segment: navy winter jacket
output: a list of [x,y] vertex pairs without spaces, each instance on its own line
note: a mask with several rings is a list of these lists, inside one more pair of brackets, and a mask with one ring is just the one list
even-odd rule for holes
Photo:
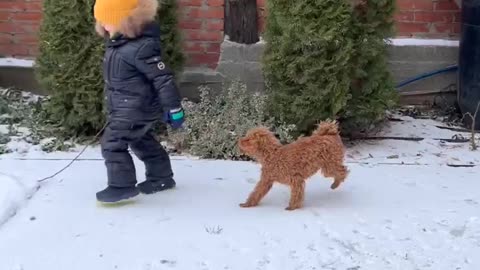
[[146,25],[142,34],[133,39],[120,35],[107,39],[103,68],[104,74],[106,104],[109,117],[109,121],[136,122],[148,122],[158,120],[164,112],[181,107],[181,100],[172,72],[162,60],[159,26],[154,22]]

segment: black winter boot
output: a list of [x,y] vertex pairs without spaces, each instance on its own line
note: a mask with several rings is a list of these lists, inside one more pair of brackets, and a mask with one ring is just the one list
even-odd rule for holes
[[169,180],[155,181],[151,181],[147,180],[137,185],[138,188],[141,193],[146,194],[151,194],[170,189],[174,188],[176,186],[176,182],[172,179],[167,179]]
[[104,203],[115,203],[130,199],[139,195],[139,190],[135,187],[127,187],[123,188],[113,187],[110,186],[105,189],[97,193],[96,196],[97,200]]

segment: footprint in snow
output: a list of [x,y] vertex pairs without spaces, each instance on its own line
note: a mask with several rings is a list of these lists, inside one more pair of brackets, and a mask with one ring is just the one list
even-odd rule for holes
[[461,237],[465,234],[466,230],[466,226],[462,226],[464,227],[453,228],[455,229],[450,230],[450,234],[455,237]]
[[368,240],[374,240],[375,238],[374,236],[368,233],[354,229],[353,231],[352,229],[352,233],[357,234],[355,235],[359,235],[363,237]]
[[156,262],[150,263],[145,264],[142,269],[143,270],[150,270],[165,269],[165,265],[166,266],[171,268],[176,266],[177,262],[173,260],[169,260],[163,259],[161,260]]
[[409,187],[416,187],[416,183],[414,182],[405,182],[404,184]]
[[262,259],[257,261],[257,265],[256,269],[259,270],[266,269],[266,268],[270,263],[271,261],[269,257],[264,255]]
[[297,260],[295,259],[299,259],[299,254],[298,256],[297,251],[293,250],[292,249],[289,253],[289,257],[292,259]]
[[470,205],[477,205],[480,204],[476,201],[472,199],[465,199],[464,202]]
[[313,216],[319,217],[320,215],[320,213],[313,209],[310,209],[310,213],[311,212]]
[[247,180],[247,183],[252,184],[256,184],[257,181],[255,179],[251,178],[247,178],[246,182]]
[[310,243],[307,247],[308,250],[312,252],[317,252],[318,250],[317,245],[316,247],[315,243]]

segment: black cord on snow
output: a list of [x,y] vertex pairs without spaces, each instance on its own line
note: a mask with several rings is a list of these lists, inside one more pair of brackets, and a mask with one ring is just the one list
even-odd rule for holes
[[354,141],[359,140],[363,140],[361,141],[368,140],[395,140],[414,141],[416,142],[421,141],[425,139],[421,137],[404,137],[386,136],[378,136],[370,137],[366,136],[368,137],[346,137],[346,139],[349,139]]
[[85,152],[87,148],[95,142],[100,136],[108,125],[108,121],[102,128],[95,136],[90,143],[86,144],[80,152],[64,167],[60,170],[58,171],[54,174],[36,181],[40,183],[46,181],[55,177],[70,167],[73,163],[79,159],[81,155]]

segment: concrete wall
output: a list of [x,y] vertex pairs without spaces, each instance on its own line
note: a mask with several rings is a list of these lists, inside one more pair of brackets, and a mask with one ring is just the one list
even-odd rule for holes
[[[182,94],[187,97],[196,99],[199,85],[206,85],[215,90],[220,90],[224,84],[234,80],[240,80],[247,83],[248,87],[255,91],[262,90],[264,85],[261,67],[261,58],[265,44],[243,45],[225,41],[221,45],[218,66],[214,69],[204,67],[188,68],[180,78]],[[404,44],[400,46],[389,46],[389,67],[397,83],[414,76],[456,64],[458,56],[458,47],[451,43],[445,45],[430,44],[420,46]],[[404,103],[413,104],[420,104],[426,102],[432,102],[438,98],[454,99],[456,87],[456,72],[440,75],[417,82],[400,89]],[[41,94],[47,93],[41,90],[36,82],[31,68],[21,67],[0,67],[0,87],[8,87],[12,86]]]
[[[221,48],[220,60],[217,69],[213,71],[199,70],[188,70],[182,80],[192,86],[202,84],[207,84],[215,88],[220,87],[222,83],[237,79],[248,83],[249,88],[253,90],[259,90],[263,89],[263,80],[260,61],[264,46],[264,44],[260,43],[253,45],[243,45],[234,43],[227,41],[223,41]],[[396,83],[400,82],[420,74],[447,67],[457,63],[458,53],[458,46],[448,45],[415,45],[389,46],[389,67]],[[452,72],[439,75],[413,83],[399,90],[403,97],[404,103],[417,104],[427,102],[433,102],[435,98],[441,97],[450,99],[455,96],[456,84],[457,77],[456,72]],[[186,92],[193,94],[194,89],[189,88]]]
[[[390,69],[397,83],[416,76],[457,64],[458,56],[458,47],[446,46],[397,46],[389,48],[390,53],[389,62]],[[437,75],[408,85],[400,89],[404,103],[413,104],[443,102],[447,100],[451,102],[455,100],[457,87],[457,72],[451,72]]]

